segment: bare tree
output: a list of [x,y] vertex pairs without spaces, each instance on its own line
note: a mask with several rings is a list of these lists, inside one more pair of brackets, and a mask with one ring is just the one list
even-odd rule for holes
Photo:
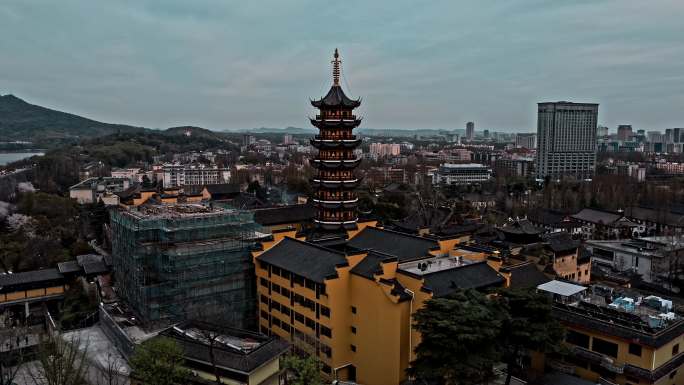
[[26,352],[29,342],[30,328],[22,326],[20,327],[12,327],[2,331],[0,335],[0,385],[10,385],[24,366],[28,359]]
[[111,352],[107,354],[106,363],[98,365],[97,372],[98,372],[97,385],[123,385],[128,382],[123,374],[126,368],[126,364],[123,358],[120,357],[116,354],[112,354]]
[[80,349],[81,341],[75,337],[68,341],[64,340],[58,334],[53,336],[49,336],[40,343],[38,351],[37,364],[29,366],[29,375],[35,385],[87,385],[86,379],[89,368],[89,364],[86,356],[88,348],[86,343],[84,348]]

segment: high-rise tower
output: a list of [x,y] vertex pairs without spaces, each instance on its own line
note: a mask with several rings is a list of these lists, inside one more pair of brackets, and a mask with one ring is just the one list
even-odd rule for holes
[[537,178],[542,179],[549,177],[554,180],[569,177],[580,179],[590,179],[594,176],[597,147],[596,143],[597,127],[598,104],[588,103],[556,102],[549,102],[545,103],[538,103],[538,118],[536,166]]
[[332,75],[333,79],[332,87],[324,97],[310,102],[320,112],[310,122],[319,129],[319,134],[311,139],[311,144],[319,151],[311,163],[317,170],[312,180],[314,192],[315,222],[320,229],[331,230],[351,229],[356,228],[358,199],[355,190],[360,182],[354,171],[361,161],[354,153],[354,149],[362,142],[352,133],[353,129],[359,126],[361,119],[354,115],[353,110],[360,106],[360,100],[353,100],[347,97],[340,86],[340,63],[339,54],[336,48],[334,55]]

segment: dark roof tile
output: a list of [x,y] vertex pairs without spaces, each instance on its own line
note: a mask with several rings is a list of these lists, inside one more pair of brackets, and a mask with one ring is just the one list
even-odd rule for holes
[[319,283],[323,283],[326,278],[336,274],[336,266],[347,263],[346,256],[342,253],[338,252],[306,242],[297,240],[289,237],[286,237],[277,244],[257,257],[258,260],[286,270]]
[[374,250],[397,257],[399,261],[406,261],[421,258],[429,254],[429,251],[439,246],[438,242],[434,240],[403,233],[389,230],[386,230],[368,226],[358,234],[348,241],[348,245],[358,249],[370,249]]

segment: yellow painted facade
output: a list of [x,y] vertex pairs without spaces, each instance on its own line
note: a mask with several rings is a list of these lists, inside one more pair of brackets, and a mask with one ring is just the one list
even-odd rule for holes
[[[352,269],[367,257],[367,253],[345,256],[347,263],[335,268],[336,277],[325,279],[323,285],[303,278],[298,284],[292,277],[298,272],[289,272],[260,261],[259,256],[282,241],[284,237],[295,237],[295,231],[274,233],[272,241],[264,242],[262,250],[254,253],[259,301],[259,323],[261,332],[278,336],[292,343],[296,348],[318,357],[323,365],[323,372],[329,379],[352,380],[365,385],[391,385],[398,384],[407,379],[406,371],[411,360],[416,359],[413,350],[420,341],[420,334],[411,328],[411,317],[433,294],[424,288],[424,280],[420,277],[399,271],[396,258],[390,258],[380,263],[381,271],[377,271],[372,278],[351,273]],[[438,246],[426,251],[421,255],[456,255],[460,253],[454,250],[460,239],[456,238],[437,242]],[[461,252],[470,256],[486,259],[484,253]],[[350,237],[356,236],[360,231],[349,232]],[[309,302],[309,307],[303,306],[300,302]]]
[[45,288],[36,289],[28,290],[23,290],[14,292],[6,293],[0,293],[0,303],[16,301],[50,296],[63,294],[68,288],[65,284],[62,286],[56,286]]
[[[589,381],[597,381],[601,378],[620,385],[675,385],[684,384],[684,334],[677,335],[670,341],[657,348],[643,344],[636,332],[632,341],[626,339],[575,325],[565,324],[566,330],[566,342],[569,347],[583,351],[603,354],[603,362],[612,362],[611,365],[603,365],[599,362],[583,359],[566,360],[563,364],[573,366],[574,374]],[[625,366],[631,366],[651,372],[658,370],[668,363],[675,366],[665,371],[663,376],[655,380],[631,373]],[[607,354],[595,345],[596,341],[617,345],[617,354]],[[586,338],[586,343],[578,344],[569,337],[575,333],[579,333]],[[537,370],[544,365],[537,362],[534,366]],[[608,369],[612,366],[622,369],[613,370]],[[544,359],[537,355],[537,359]],[[677,361],[683,364],[676,365]]]

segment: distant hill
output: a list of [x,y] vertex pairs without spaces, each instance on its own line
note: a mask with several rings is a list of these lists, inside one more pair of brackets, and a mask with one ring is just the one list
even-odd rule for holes
[[262,127],[260,128],[255,128],[242,131],[246,132],[253,133],[269,133],[290,134],[311,134],[317,132],[317,129],[313,128],[285,127],[287,128],[270,128]]
[[0,141],[11,141],[16,140],[29,141],[39,144],[49,144],[55,141],[60,142],[66,140],[101,136],[120,132],[124,133],[141,132],[145,130],[144,128],[125,125],[103,123],[75,115],[31,104],[13,95],[0,96]]
[[172,127],[167,129],[161,132],[167,135],[174,135],[172,136],[182,135],[194,138],[206,138],[218,140],[223,140],[221,134],[204,128],[193,126],[180,126],[178,127]]

